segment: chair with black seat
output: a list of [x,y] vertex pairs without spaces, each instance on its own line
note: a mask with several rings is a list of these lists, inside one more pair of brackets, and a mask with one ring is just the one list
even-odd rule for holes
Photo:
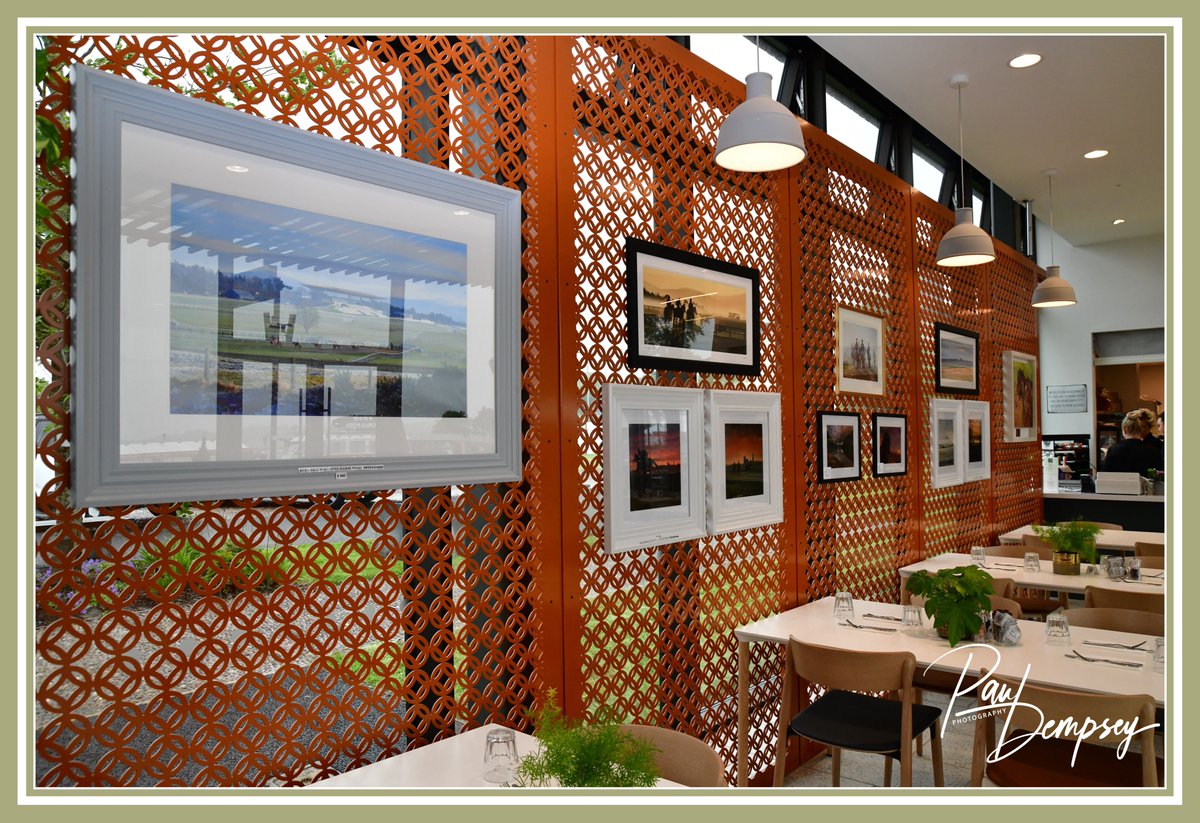
[[[1155,755],[1155,703],[1149,695],[1111,695],[1070,691],[1037,686],[994,676],[996,682],[1021,695],[1016,706],[997,707],[997,712],[976,723],[971,770],[971,786],[981,786],[984,775],[997,786],[1035,788],[1132,786],[1137,787],[1155,787],[1162,783],[1163,764]],[[1024,740],[1020,735],[1058,727],[1060,721],[1082,723],[1085,718],[1136,721],[1136,738],[1141,747],[1141,756],[1131,753],[1119,758],[1117,747],[1087,742],[1099,736],[1100,728],[1076,748],[1078,731],[1074,735],[1048,738],[1036,733]],[[1005,730],[1006,738],[993,744],[996,727]],[[988,756],[998,749],[1000,756],[988,763]],[[1019,747],[1013,740],[1024,741]]]
[[[911,652],[860,652],[814,645],[793,638],[789,640],[784,671],[774,784],[782,785],[789,733],[826,745],[832,754],[832,786],[840,786],[840,761],[842,749],[882,754],[885,758],[884,784],[891,785],[892,758],[900,760],[900,786],[912,786],[913,741],[927,729],[932,735],[931,752],[935,786],[944,785],[940,734],[937,723],[941,709],[914,704],[913,675],[917,661]],[[825,687],[826,692],[788,721],[797,677]],[[865,693],[895,692],[898,700]]]
[[648,742],[657,749],[655,756],[655,764],[660,777],[687,787],[728,787],[724,774],[724,764],[719,755],[704,741],[680,731],[655,726],[624,724],[619,727],[635,737]]
[[1088,585],[1085,589],[1084,607],[1113,608],[1130,609],[1156,613],[1161,615],[1165,613],[1165,599],[1163,595],[1154,592],[1123,590]]
[[1161,637],[1165,632],[1165,616],[1159,613],[1120,608],[1103,607],[1067,609],[1064,613],[1070,627],[1086,627]]

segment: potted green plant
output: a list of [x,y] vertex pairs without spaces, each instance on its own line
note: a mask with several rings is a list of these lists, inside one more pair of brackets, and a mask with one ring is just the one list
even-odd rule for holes
[[557,704],[555,692],[551,689],[541,710],[531,714],[535,724],[535,735],[540,743],[538,751],[522,760],[517,773],[524,786],[558,785],[564,787],[652,787],[658,778],[655,757],[657,750],[653,745],[626,732],[606,713],[595,722],[586,724],[564,718]]
[[908,578],[906,588],[910,594],[924,598],[924,608],[926,615],[932,618],[934,627],[940,635],[947,638],[952,647],[964,638],[973,638],[982,627],[981,612],[991,611],[990,595],[994,592],[993,579],[989,573],[973,564],[940,570],[933,574],[923,571],[916,572]]
[[1079,575],[1080,571],[1080,560],[1094,564],[1099,560],[1095,540],[1101,529],[1094,524],[1077,519],[1056,526],[1046,525],[1034,525],[1033,529],[1036,535],[1049,544],[1053,551],[1053,572],[1057,574]]

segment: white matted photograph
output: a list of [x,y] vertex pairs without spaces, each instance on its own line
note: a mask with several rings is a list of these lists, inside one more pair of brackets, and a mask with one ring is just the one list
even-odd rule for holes
[[717,534],[776,523],[783,520],[781,406],[779,393],[711,390],[707,392],[708,496],[708,532]]
[[963,443],[960,450],[965,456],[964,473],[964,481],[972,481],[990,478],[990,449],[991,443],[990,420],[990,404],[985,401],[963,401]]
[[963,424],[963,406],[961,401],[942,398],[931,398],[929,423],[931,458],[931,484],[933,488],[942,488],[961,484],[964,480],[966,459],[963,453],[963,439],[961,435]]
[[604,388],[605,548],[610,554],[698,538],[706,534],[704,482],[704,391],[697,389],[667,388],[631,385],[607,384]]
[[885,362],[884,323],[881,317],[856,311],[843,307],[837,307],[837,381],[838,391],[880,395],[884,394],[885,372]]

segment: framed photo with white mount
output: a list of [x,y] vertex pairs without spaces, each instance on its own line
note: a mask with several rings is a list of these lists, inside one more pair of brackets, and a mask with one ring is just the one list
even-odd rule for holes
[[1037,358],[1033,355],[1015,351],[1005,351],[1002,356],[1004,403],[1004,438],[1006,442],[1031,442],[1037,439],[1037,400],[1039,393],[1037,386]]
[[884,323],[882,317],[853,310],[839,306],[837,312],[837,391],[877,395],[884,395],[885,373],[885,352]]
[[783,520],[781,406],[779,394],[742,391],[708,390],[707,394],[707,414],[706,421],[709,467],[707,488],[708,533],[717,534],[776,523]]
[[942,393],[976,394],[979,390],[979,334],[937,322],[935,326],[935,392]]
[[81,66],[73,68],[75,144],[75,365],[73,393],[73,505],[116,505],[510,481],[521,478],[519,315],[521,205],[518,191],[305,131]]
[[704,394],[703,390],[632,385],[605,384],[604,391],[605,550],[611,554],[698,538],[706,535],[704,431]]
[[990,478],[990,450],[991,440],[990,417],[990,404],[985,401],[963,401],[963,434],[964,442],[960,452],[965,455],[964,472],[964,481],[968,482]]
[[817,418],[818,483],[859,480],[862,476],[861,463],[860,421],[858,414],[834,411],[818,411]]
[[626,250],[628,362],[631,368],[722,373],[756,376],[760,374],[760,276],[757,270],[628,236]]
[[907,417],[903,415],[876,413],[872,415],[873,429],[873,473],[876,477],[899,476],[907,474]]
[[963,450],[963,406],[962,401],[931,397],[929,422],[931,453],[931,487],[941,488],[959,485],[964,481],[966,459]]

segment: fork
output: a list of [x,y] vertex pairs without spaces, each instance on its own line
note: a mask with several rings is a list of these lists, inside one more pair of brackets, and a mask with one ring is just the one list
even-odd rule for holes
[[892,616],[878,615],[868,613],[863,615],[863,617],[868,618],[877,619],[895,622],[901,622],[901,618]]
[[1118,579],[1123,582],[1134,584],[1149,585],[1159,586],[1163,585],[1162,583],[1147,581],[1149,580],[1131,580],[1127,578],[1123,577]]
[[1112,643],[1084,640],[1082,644],[1104,647],[1149,652],[1151,649],[1142,648],[1147,641],[1142,641],[1135,645],[1129,645],[1117,643]]
[[857,624],[852,621],[847,619],[846,624],[857,629],[865,629],[883,632],[893,633],[897,631],[897,629],[888,627],[877,627]]
[[1106,663],[1133,668],[1141,668],[1144,664],[1131,662],[1114,660],[1105,658],[1095,658],[1087,657],[1081,654],[1077,650],[1072,650],[1071,653],[1063,656],[1070,658],[1073,657],[1088,662],[1099,662]]

